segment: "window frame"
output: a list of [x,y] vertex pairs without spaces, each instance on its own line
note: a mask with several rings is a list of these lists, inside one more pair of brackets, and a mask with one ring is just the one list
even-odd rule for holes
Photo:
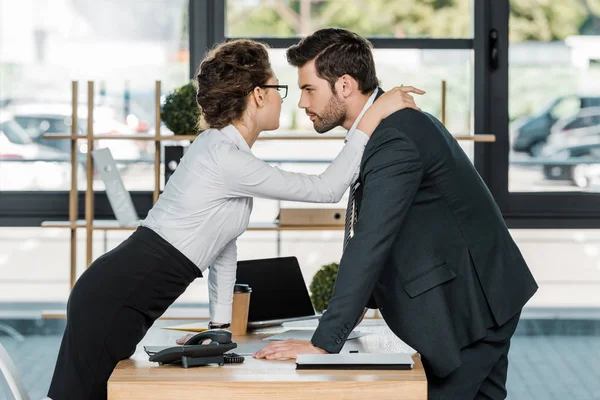
[[[488,111],[484,117],[489,132],[496,135],[496,142],[488,146],[481,146],[476,158],[480,165],[484,178],[501,209],[508,226],[512,228],[533,229],[597,229],[600,224],[600,194],[577,192],[509,192],[509,62],[508,58],[510,5],[510,0],[486,1],[486,6],[479,11],[487,13],[479,24],[490,24],[485,27],[480,27],[482,32],[488,32],[495,27],[498,33],[498,44],[499,64],[497,69],[484,74],[486,81],[482,84],[489,87],[485,107]],[[476,81],[476,90],[481,89],[482,83],[478,86]],[[492,99],[496,107],[491,107]]]

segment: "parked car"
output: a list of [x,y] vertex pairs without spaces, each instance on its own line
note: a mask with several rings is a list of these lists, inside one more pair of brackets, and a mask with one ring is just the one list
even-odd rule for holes
[[582,110],[589,107],[600,107],[600,96],[588,96],[570,95],[557,97],[535,114],[517,119],[511,125],[511,145],[513,150],[517,152],[524,152],[534,156],[539,155],[548,138],[551,133],[552,128],[560,119],[572,117],[576,115]]
[[560,119],[551,129],[551,133],[547,140],[547,144],[555,147],[562,146],[573,146],[578,144],[587,137],[600,136],[600,107],[586,107],[572,117]]
[[[154,114],[153,100],[150,108],[150,112],[136,102],[128,100],[121,96],[106,96],[98,95],[95,100],[95,110],[103,109],[110,118],[119,122],[126,124],[137,133],[147,133],[150,128],[150,121],[154,120]],[[20,97],[12,98],[0,99],[0,107],[13,107],[27,105],[41,105],[47,109],[56,105],[63,108],[70,107],[70,103],[66,104],[64,100],[51,97],[35,98]],[[87,103],[82,103],[78,104],[86,109],[82,111],[87,111]]]
[[3,111],[0,115],[0,165],[0,190],[64,190],[70,188],[70,174],[71,168],[69,158],[62,152],[54,148],[35,143],[9,113]]
[[[44,135],[71,135],[71,119],[72,109],[70,104],[37,104],[27,103],[25,104],[11,105],[6,108],[13,115],[15,120],[23,127],[29,136],[34,142],[45,145],[66,153],[70,153],[70,141],[66,139],[49,139]],[[145,149],[148,144],[142,141],[110,140],[98,140],[94,143],[96,148],[106,147],[110,149],[115,159],[125,161],[134,161],[149,158]],[[109,134],[132,135],[136,133],[132,128],[112,118],[113,110],[99,106],[94,109],[94,134]],[[79,134],[85,135],[87,131],[87,107],[82,106],[78,107],[78,128]],[[80,159],[84,161],[87,151],[87,145],[86,140],[78,140]]]
[[577,145],[559,146],[545,146],[541,155],[543,161],[542,166],[544,178],[550,180],[567,180],[581,188],[588,188],[594,179],[599,176],[600,168],[600,136],[593,136],[582,139]]

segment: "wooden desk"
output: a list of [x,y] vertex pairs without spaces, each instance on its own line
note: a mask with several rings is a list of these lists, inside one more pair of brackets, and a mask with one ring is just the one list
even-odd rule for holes
[[[131,359],[120,361],[108,382],[108,400],[125,399],[129,400],[144,399],[175,399],[180,400],[208,398],[227,399],[319,399],[427,399],[427,383],[424,371],[418,355],[413,355],[414,369],[407,371],[296,371],[294,360],[280,361],[257,360],[248,355],[243,364],[202,367],[186,369],[174,366],[162,366],[149,362],[142,345],[163,345],[172,343],[183,333],[152,328]],[[365,321],[358,329],[373,334],[354,340],[348,341],[342,351],[356,350],[370,352],[413,351],[408,346],[395,337],[382,321]],[[255,334],[234,338],[242,351],[244,346],[259,348],[268,344],[263,338],[283,330],[280,328],[260,331]]]

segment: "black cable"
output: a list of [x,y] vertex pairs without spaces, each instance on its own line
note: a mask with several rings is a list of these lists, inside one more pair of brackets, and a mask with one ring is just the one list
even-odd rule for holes
[[225,353],[224,355],[223,353],[225,365],[226,364],[236,364],[243,363],[245,359],[245,358],[236,353]]

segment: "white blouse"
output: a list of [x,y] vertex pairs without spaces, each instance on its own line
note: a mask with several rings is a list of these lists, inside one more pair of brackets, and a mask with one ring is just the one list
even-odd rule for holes
[[236,240],[248,227],[254,196],[262,198],[307,202],[336,203],[340,201],[348,187],[357,177],[363,152],[369,136],[354,127],[349,131],[344,148],[322,174],[316,175],[288,172],[272,166],[253,155],[246,141],[232,124],[220,130],[212,129],[204,131],[192,143],[157,201],[140,225],[150,228],[181,252],[203,272],[211,266],[209,276],[209,307],[212,322],[227,323],[231,321],[231,307],[236,276],[237,258]]

